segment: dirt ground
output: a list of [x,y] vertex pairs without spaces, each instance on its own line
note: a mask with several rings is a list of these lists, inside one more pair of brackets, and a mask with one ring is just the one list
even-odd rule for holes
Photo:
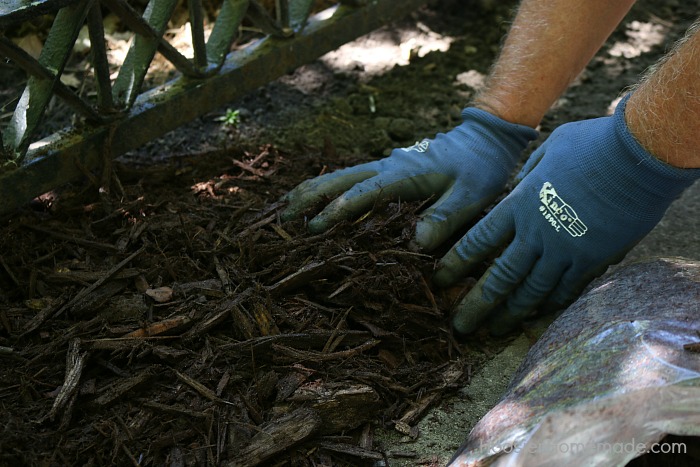
[[[449,330],[451,306],[475,279],[447,291],[430,285],[431,269],[444,251],[417,253],[408,249],[413,223],[423,204],[396,202],[377,205],[370,214],[319,235],[309,235],[302,219],[280,224],[276,200],[302,180],[334,169],[373,159],[457,125],[462,108],[484,79],[517,2],[439,0],[264,87],[117,160],[111,193],[100,193],[89,180],[45,194],[0,224],[0,400],[5,414],[0,431],[0,465],[375,465],[438,465],[443,459],[417,451],[409,442],[424,435],[417,425],[429,409],[472,383],[472,377],[522,332],[496,339],[481,333],[459,342]],[[619,94],[664,53],[698,15],[700,2],[640,0],[583,74],[542,121],[540,142],[561,123],[605,115]],[[379,430],[397,430],[407,442],[397,448],[374,435]],[[218,117],[238,111],[228,125]],[[537,333],[525,328],[525,340],[534,341]]]

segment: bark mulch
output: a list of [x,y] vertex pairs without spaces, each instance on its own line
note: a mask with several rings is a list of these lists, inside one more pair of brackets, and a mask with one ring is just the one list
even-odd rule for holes
[[417,456],[408,443],[404,451],[388,450],[372,438],[376,427],[396,428],[409,440],[421,435],[415,424],[427,409],[469,382],[469,374],[503,343],[479,338],[457,343],[449,331],[449,310],[462,287],[444,291],[431,288],[429,278],[437,257],[410,250],[413,220],[422,205],[398,202],[375,206],[370,214],[319,235],[308,234],[302,220],[280,224],[275,200],[300,179],[288,157],[271,146],[248,151],[216,149],[203,154],[172,158],[170,165],[140,169],[116,168],[107,187],[94,177],[89,185],[70,187],[36,200],[31,207],[5,220],[0,228],[0,399],[4,414],[0,437],[0,465],[367,465]]

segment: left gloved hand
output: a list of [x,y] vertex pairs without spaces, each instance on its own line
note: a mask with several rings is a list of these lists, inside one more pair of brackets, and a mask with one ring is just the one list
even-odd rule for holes
[[415,243],[422,248],[433,249],[442,243],[458,229],[475,217],[503,191],[509,176],[525,146],[537,136],[537,132],[529,127],[508,122],[482,109],[468,107],[462,112],[463,122],[446,133],[439,133],[433,140],[425,139],[411,147],[392,150],[389,157],[346,168],[305,181],[288,193],[283,199],[288,205],[281,215],[282,221],[294,218],[321,200],[335,198],[317,215],[308,224],[310,230],[316,233],[324,231],[342,220],[355,217],[371,208],[373,204],[382,199],[418,200],[436,196],[436,202],[422,213],[416,224]]
[[513,191],[473,228],[441,259],[434,280],[440,286],[450,285],[466,274],[473,266],[507,245],[505,250],[457,307],[453,323],[457,332],[471,333],[485,318],[490,318],[492,334],[500,334],[510,330],[543,302],[551,308],[561,308],[574,300],[588,282],[622,257],[657,224],[672,201],[700,175],[700,169],[681,169],[665,164],[644,150],[629,132],[624,117],[625,99],[619,104],[614,116],[566,124],[557,129],[531,157],[523,170],[526,175]]

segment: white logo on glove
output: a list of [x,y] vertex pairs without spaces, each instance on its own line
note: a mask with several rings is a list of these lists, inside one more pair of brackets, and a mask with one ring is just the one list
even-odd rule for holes
[[543,216],[558,233],[562,227],[573,237],[579,237],[584,235],[587,231],[587,227],[578,217],[578,216],[571,206],[566,203],[562,198],[558,196],[556,191],[550,182],[545,182],[540,191],[539,196],[542,204],[539,209]]
[[405,148],[401,149],[407,152],[412,151],[416,151],[422,153],[426,152],[429,148],[430,142],[428,139],[424,139],[423,141],[417,142],[413,145],[409,147]]

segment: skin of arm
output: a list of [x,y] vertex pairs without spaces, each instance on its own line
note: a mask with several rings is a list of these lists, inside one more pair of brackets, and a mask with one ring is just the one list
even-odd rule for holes
[[536,127],[546,112],[587,64],[633,5],[635,0],[589,0],[583,1],[561,0],[523,0],[504,43],[499,57],[492,69],[484,89],[476,96],[472,105],[488,111],[509,122]]
[[625,118],[630,131],[641,145],[649,152],[668,164],[682,168],[700,168],[700,151],[697,146],[700,135],[700,32],[700,19],[689,30],[686,36],[674,48],[641,82],[628,101],[625,114]]

